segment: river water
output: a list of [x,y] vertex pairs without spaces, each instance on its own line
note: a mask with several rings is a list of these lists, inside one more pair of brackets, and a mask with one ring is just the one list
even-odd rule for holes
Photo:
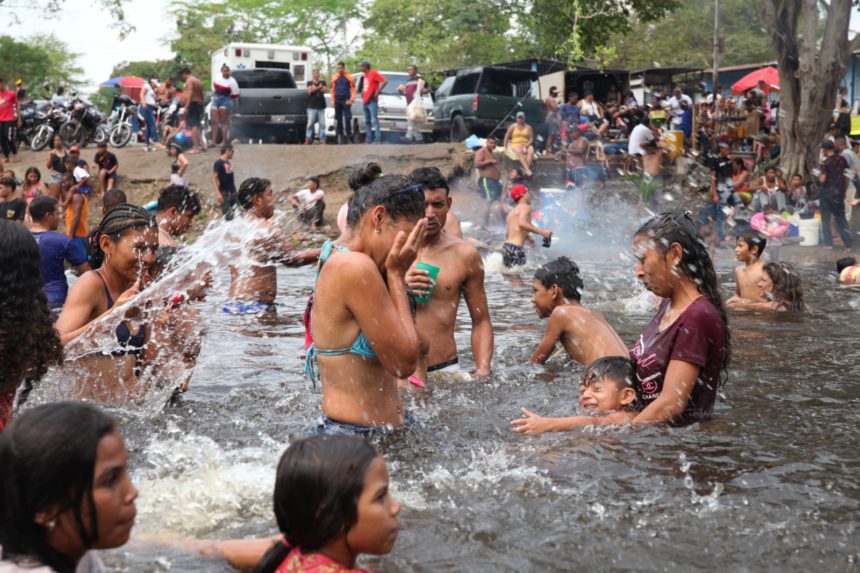
[[[547,416],[576,413],[581,367],[556,358],[546,368],[523,365],[544,331],[530,304],[531,265],[513,279],[497,272],[491,258],[486,285],[496,336],[493,380],[486,382],[430,381],[431,393],[408,402],[422,426],[385,439],[378,446],[389,466],[395,495],[403,501],[401,534],[392,555],[361,561],[380,573],[400,571],[851,571],[860,567],[860,443],[857,432],[860,425],[860,291],[836,288],[832,263],[799,263],[812,311],[801,315],[732,314],[734,353],[728,381],[722,388],[713,422],[685,428],[608,428],[533,436],[513,434],[508,427],[522,405]],[[112,410],[122,421],[135,482],[140,489],[138,522],[131,544],[107,554],[108,563],[128,571],[231,571],[230,566],[157,543],[161,540],[250,537],[277,533],[270,503],[277,460],[291,439],[305,435],[318,418],[320,398],[302,376],[303,332],[300,316],[313,280],[312,269],[280,270],[277,315],[234,317],[219,312],[224,297],[214,294],[201,307],[208,333],[188,391],[177,405],[154,411]],[[584,303],[602,311],[630,346],[653,315],[653,302],[635,281],[628,239],[623,236],[614,256],[570,249],[585,273]],[[469,316],[462,307],[457,336],[462,358],[471,365]],[[730,251],[721,251],[717,265],[727,297],[733,290]]]

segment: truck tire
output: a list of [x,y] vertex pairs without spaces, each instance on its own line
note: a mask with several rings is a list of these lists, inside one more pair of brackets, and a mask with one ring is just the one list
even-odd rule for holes
[[463,141],[468,137],[468,133],[465,122],[462,115],[455,115],[452,119],[450,131],[450,141],[453,143],[459,143]]

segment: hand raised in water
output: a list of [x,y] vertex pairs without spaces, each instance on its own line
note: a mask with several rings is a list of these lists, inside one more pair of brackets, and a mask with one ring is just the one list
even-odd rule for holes
[[513,420],[511,423],[513,431],[526,434],[540,434],[551,430],[549,419],[535,414],[525,408],[520,408],[523,414],[523,418]]
[[393,245],[389,253],[385,263],[386,268],[388,275],[394,275],[405,276],[417,256],[417,252],[423,244],[426,229],[427,219],[423,217],[415,226],[408,236],[402,231],[398,232]]

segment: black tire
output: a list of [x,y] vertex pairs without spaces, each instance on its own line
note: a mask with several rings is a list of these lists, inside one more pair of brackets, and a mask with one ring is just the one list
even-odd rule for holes
[[53,131],[45,124],[41,124],[36,130],[31,140],[30,145],[31,150],[36,151],[41,151],[49,145],[53,137]]
[[84,131],[76,120],[69,120],[61,125],[58,133],[63,140],[65,146],[69,147],[74,146],[78,146],[83,147],[83,140],[86,139]]
[[468,133],[465,122],[462,115],[455,115],[452,119],[450,131],[450,141],[453,143],[459,143],[464,141],[468,137]]
[[99,124],[95,129],[93,135],[93,142],[97,145],[107,142],[109,136],[109,132],[105,124]]
[[116,126],[112,129],[109,135],[109,142],[113,147],[122,148],[128,144],[133,134],[131,126],[127,122]]

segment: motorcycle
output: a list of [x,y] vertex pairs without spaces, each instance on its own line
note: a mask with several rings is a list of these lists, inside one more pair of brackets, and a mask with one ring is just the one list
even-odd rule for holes
[[142,125],[146,122],[139,112],[136,104],[127,94],[116,97],[113,111],[110,118],[110,126],[108,140],[113,147],[121,148],[128,144],[132,137],[134,132],[132,118],[137,118],[138,126]]
[[63,107],[49,104],[43,112],[36,110],[34,118],[35,123],[32,135],[30,138],[30,148],[34,151],[40,151],[51,144],[54,136],[67,121],[69,118],[67,113]]
[[36,130],[43,121],[50,104],[46,101],[26,100],[21,106],[21,114],[22,124],[21,128],[17,130],[17,137],[19,142],[26,146],[30,146]]
[[158,122],[159,137],[163,140],[167,139],[168,132],[176,128],[180,122],[180,113],[183,107],[183,99],[179,97],[174,97],[168,105],[162,108]]
[[109,133],[106,126],[106,116],[93,106],[79,99],[72,101],[72,109],[69,120],[60,127],[59,133],[66,145],[84,147],[91,142],[98,144],[108,141]]

